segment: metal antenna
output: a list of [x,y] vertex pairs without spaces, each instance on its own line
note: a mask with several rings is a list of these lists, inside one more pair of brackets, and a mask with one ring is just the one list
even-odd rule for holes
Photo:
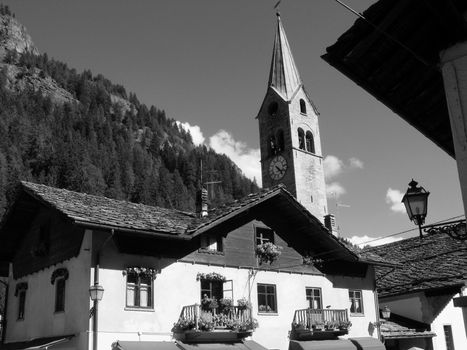
[[331,192],[331,193],[333,196],[336,203],[336,211],[337,229],[338,234],[340,237],[340,219],[339,208],[342,207],[349,208],[350,206],[351,205],[344,204],[339,202],[338,197],[336,192]]

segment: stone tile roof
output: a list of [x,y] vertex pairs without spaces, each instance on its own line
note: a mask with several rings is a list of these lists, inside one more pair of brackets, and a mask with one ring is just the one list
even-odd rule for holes
[[467,278],[467,242],[453,239],[438,229],[433,229],[421,239],[417,237],[407,239],[384,245],[368,248],[363,251],[374,253],[383,258],[396,261],[401,265],[395,268],[377,267],[377,288],[380,296],[386,296],[404,294],[410,292],[421,291],[433,289],[453,287],[464,284]]
[[410,328],[397,323],[391,320],[391,321],[387,320],[382,322],[381,327],[381,335],[386,339],[395,339],[414,338],[418,338],[433,337],[437,335],[432,332],[425,330],[418,330],[415,328]]
[[162,232],[169,234],[180,234],[184,233],[195,217],[193,214],[175,210],[139,204],[71,191],[28,182],[21,182],[27,192],[40,199],[61,212],[74,221],[91,224],[105,225],[109,226],[136,230]]
[[[139,204],[71,191],[23,181],[22,185],[25,191],[34,197],[61,212],[73,221],[82,224],[93,225],[153,233],[166,234],[173,237],[179,237],[189,239],[203,229],[221,222],[225,219],[235,215],[243,209],[247,209],[267,199],[280,193],[293,197],[282,184],[250,195],[217,208],[210,210],[208,216],[201,218],[195,214],[176,210]],[[394,264],[390,260],[383,258],[372,252],[355,250],[339,241],[342,248],[350,251],[362,262],[372,264]],[[328,233],[321,222],[308,213],[314,222],[323,229],[323,234]],[[300,209],[306,212],[306,209],[297,202]]]
[[104,225],[121,228],[132,229],[136,231],[149,231],[160,232],[174,235],[191,234],[197,230],[213,223],[244,207],[251,205],[276,192],[285,189],[283,185],[279,185],[273,188],[249,195],[244,198],[210,210],[208,216],[200,218],[194,213],[140,204],[98,196],[61,189],[39,184],[23,181],[22,185],[28,193],[58,210],[74,221],[82,223]]

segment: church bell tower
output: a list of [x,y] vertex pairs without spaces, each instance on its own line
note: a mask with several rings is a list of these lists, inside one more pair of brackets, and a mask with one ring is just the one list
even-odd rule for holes
[[283,182],[288,191],[292,193],[302,205],[308,209],[316,218],[323,222],[327,211],[327,204],[318,118],[319,114],[306,91],[297,70],[279,14],[277,14],[277,27],[275,37],[267,92],[257,117],[259,121],[262,180],[264,188],[271,187]]

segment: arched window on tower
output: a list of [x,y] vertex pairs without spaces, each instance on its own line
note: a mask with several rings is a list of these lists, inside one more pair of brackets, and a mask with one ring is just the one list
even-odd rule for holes
[[304,100],[302,99],[300,99],[300,111],[302,114],[306,114],[306,104]]
[[298,134],[299,148],[303,150],[305,150],[305,139],[304,130],[300,128],[298,128]]
[[277,145],[276,140],[274,135],[270,135],[269,139],[268,148],[268,152],[269,156],[274,156],[276,153],[277,155]]
[[284,150],[284,133],[282,129],[279,129],[276,134],[276,141],[277,151],[280,152]]
[[312,133],[309,131],[307,131],[306,134],[306,149],[308,152],[315,153],[314,139]]

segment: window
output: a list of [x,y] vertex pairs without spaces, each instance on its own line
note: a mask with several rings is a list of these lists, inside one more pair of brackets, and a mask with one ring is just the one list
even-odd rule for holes
[[302,114],[306,114],[306,104],[304,100],[302,99],[300,99],[300,111]]
[[274,243],[274,232],[270,229],[266,228],[256,227],[255,240],[256,238],[256,245],[260,245],[265,243],[268,242]]
[[298,131],[298,135],[299,147],[300,149],[305,150],[305,144],[304,133],[303,129],[299,128]]
[[269,156],[273,156],[273,155],[277,154],[277,146],[275,137],[272,134],[269,138],[269,148],[268,153],[269,151]]
[[277,313],[277,305],[276,290],[276,286],[271,284],[257,284],[258,298],[258,312],[263,313]]
[[309,131],[307,131],[306,134],[306,149],[308,152],[315,153],[314,139],[312,133]]
[[282,129],[279,129],[276,134],[276,146],[277,152],[280,152],[284,150],[284,133]]
[[69,271],[65,268],[58,268],[52,273],[51,280],[51,284],[54,285],[55,283],[55,312],[61,312],[65,310],[65,295],[66,281],[69,276]]
[[55,284],[55,312],[61,312],[65,310],[65,285],[66,281],[65,278],[61,277],[56,279]]
[[276,102],[272,102],[269,104],[268,111],[269,115],[274,116],[277,114],[278,108],[278,103]]
[[218,300],[219,300],[223,298],[223,283],[222,281],[201,279],[200,281],[201,285],[201,289],[200,300],[201,300],[206,297],[209,298],[214,298]]
[[322,309],[322,306],[321,289],[319,288],[306,287],[306,298],[309,303],[309,308],[314,309]]
[[28,288],[28,284],[25,282],[21,282],[16,285],[15,296],[19,297],[18,298],[18,314],[17,319],[20,320],[24,319],[25,313],[26,292]]
[[223,237],[221,236],[214,236],[206,235],[201,237],[201,251],[216,252],[222,252],[223,250]]
[[453,339],[452,329],[451,325],[444,325],[443,327],[446,344],[446,350],[455,350]]
[[362,291],[360,290],[349,290],[350,308],[350,313],[353,314],[362,314],[364,313],[363,306]]
[[153,277],[149,274],[140,273],[132,272],[128,272],[127,275],[127,285],[126,306],[134,308],[153,308]]

